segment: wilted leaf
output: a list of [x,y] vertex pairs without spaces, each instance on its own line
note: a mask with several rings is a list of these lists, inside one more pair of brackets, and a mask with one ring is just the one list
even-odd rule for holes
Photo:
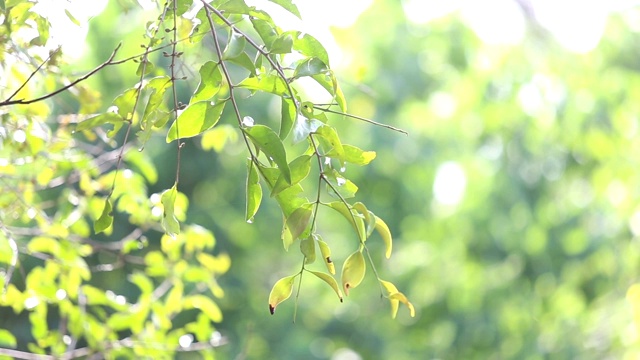
[[331,258],[331,251],[327,243],[323,241],[320,235],[313,235],[315,236],[322,256],[326,266],[328,270],[332,275],[335,274],[335,266]]
[[365,243],[366,239],[366,231],[364,221],[364,219],[357,214],[357,211],[355,215],[352,210],[344,203],[341,201],[336,201],[324,205],[326,205],[340,213],[344,218],[348,220],[353,227],[357,234],[361,242]]
[[341,274],[343,290],[348,297],[349,294],[349,290],[358,286],[362,281],[364,277],[366,269],[365,260],[362,252],[359,250],[353,253],[346,259],[342,269],[342,274]]
[[293,284],[295,279],[298,275],[297,273],[296,275],[288,276],[281,279],[276,282],[273,287],[270,293],[269,298],[269,312],[273,315],[277,306],[282,302],[286,300],[291,296],[293,288]]
[[385,254],[386,258],[390,258],[392,251],[392,237],[389,229],[386,223],[379,217],[375,216],[375,227],[379,234],[380,234],[385,245]]

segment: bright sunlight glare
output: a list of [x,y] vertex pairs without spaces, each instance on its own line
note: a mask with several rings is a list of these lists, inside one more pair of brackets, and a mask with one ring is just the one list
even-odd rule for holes
[[438,166],[433,186],[433,193],[436,201],[441,204],[446,205],[457,205],[463,198],[467,183],[467,179],[463,169],[457,162],[449,161]]

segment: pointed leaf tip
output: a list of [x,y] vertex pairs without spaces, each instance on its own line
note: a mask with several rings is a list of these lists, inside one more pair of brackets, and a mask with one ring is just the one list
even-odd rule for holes
[[349,290],[358,286],[362,281],[364,277],[366,269],[364,256],[363,256],[362,252],[358,250],[351,254],[345,261],[342,271],[342,282],[343,288],[345,295],[349,296]]
[[282,278],[275,283],[273,287],[269,296],[269,312],[273,315],[278,304],[286,300],[291,296],[293,288],[293,283],[295,278],[298,274],[289,276]]

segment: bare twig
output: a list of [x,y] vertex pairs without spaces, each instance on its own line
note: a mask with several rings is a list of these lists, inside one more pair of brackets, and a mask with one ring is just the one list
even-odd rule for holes
[[60,48],[59,46],[55,51],[50,52],[49,56],[38,66],[22,84],[22,85],[9,96],[6,101],[10,101],[14,97],[24,88],[35,75],[51,58],[55,53],[59,52]]
[[328,109],[320,106],[314,105],[315,109],[330,113],[336,114],[344,116],[369,123],[377,126],[385,128],[408,135],[407,131],[385,124],[381,123],[362,117],[355,115],[350,114]]

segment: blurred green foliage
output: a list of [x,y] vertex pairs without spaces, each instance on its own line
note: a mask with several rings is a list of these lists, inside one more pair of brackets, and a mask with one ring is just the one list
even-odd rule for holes
[[[638,8],[610,16],[600,46],[585,55],[568,52],[530,18],[525,39],[518,45],[486,45],[456,13],[421,25],[408,22],[399,1],[375,1],[349,29],[334,29],[334,35],[350,62],[339,74],[350,112],[407,130],[407,136],[346,118],[329,116],[330,123],[356,147],[377,150],[377,158],[367,167],[346,166],[350,178],[358,187],[358,198],[385,221],[395,236],[394,254],[385,262],[383,242],[368,242],[382,278],[391,278],[417,308],[415,319],[403,308],[394,321],[388,314],[390,304],[378,295],[375,277],[365,275],[362,291],[352,292],[341,305],[323,282],[306,275],[297,305],[297,321],[292,324],[293,301],[281,304],[276,315],[270,316],[266,303],[272,284],[300,268],[298,250],[282,253],[280,236],[282,217],[275,201],[266,197],[252,224],[245,222],[245,165],[245,147],[241,140],[218,133],[227,143],[213,152],[197,139],[185,140],[180,190],[190,202],[185,218],[216,233],[216,248],[232,259],[230,270],[217,280],[225,296],[215,300],[225,317],[216,328],[228,342],[215,352],[222,359],[510,359],[637,358],[640,354],[640,244],[640,145],[638,141],[640,74],[635,45],[640,36],[634,23],[640,15]],[[136,10],[123,14],[113,1],[104,13],[91,21],[87,58],[76,66],[89,68],[104,60],[120,40],[135,48],[139,30],[112,26],[143,14]],[[147,184],[150,195],[172,187],[175,178],[175,152],[166,148],[163,137],[152,137],[144,149],[157,168],[157,182]],[[349,225],[340,215],[320,208],[323,219],[319,233],[331,244],[334,256],[343,259],[354,251]],[[115,67],[91,83],[102,99],[112,99],[136,80],[135,67]],[[281,114],[269,97],[257,95],[242,110],[255,117],[260,114],[275,122]],[[139,294],[135,288],[119,285],[119,271],[93,277],[97,287],[116,288],[127,297]],[[29,333],[28,319],[2,315],[0,326],[21,337]],[[69,105],[58,101],[52,112],[65,113]],[[217,128],[236,121],[225,112]],[[185,86],[183,103],[193,90]]]

